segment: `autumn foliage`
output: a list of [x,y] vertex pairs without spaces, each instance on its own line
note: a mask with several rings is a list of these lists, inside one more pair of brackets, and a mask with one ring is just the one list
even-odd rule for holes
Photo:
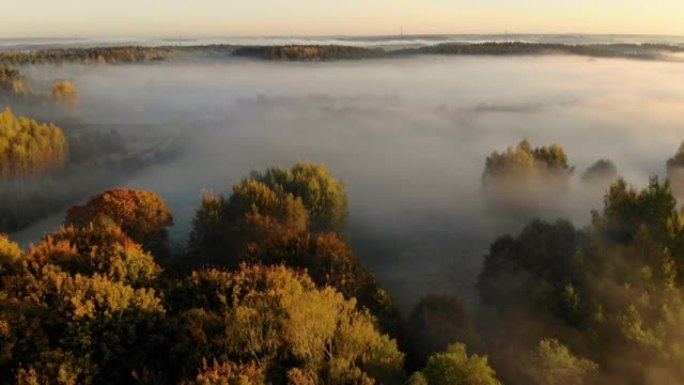
[[64,165],[68,157],[68,143],[61,129],[53,124],[45,123],[40,123],[26,117],[16,117],[8,107],[0,115],[0,179],[37,175],[44,173],[50,170]]
[[117,188],[109,190],[91,198],[87,203],[81,206],[74,206],[67,211],[65,223],[80,226],[85,226],[103,220],[109,220],[121,227],[124,233],[136,242],[148,247],[165,242],[167,236],[166,227],[172,224],[172,216],[164,200],[154,192],[141,190]]
[[58,80],[52,83],[52,97],[54,101],[65,104],[77,104],[80,100],[80,95],[75,85],[71,82],[67,80]]

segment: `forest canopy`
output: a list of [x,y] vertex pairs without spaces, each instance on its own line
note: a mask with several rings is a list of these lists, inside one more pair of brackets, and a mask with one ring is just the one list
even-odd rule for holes
[[[679,332],[684,306],[681,286],[684,275],[684,218],[667,184],[654,179],[647,188],[639,190],[618,179],[607,191],[602,209],[592,212],[591,226],[579,229],[567,221],[533,221],[516,236],[506,235],[493,242],[475,287],[488,310],[486,322],[471,316],[463,302],[454,294],[430,294],[418,303],[406,323],[397,313],[389,297],[337,230],[346,221],[346,195],[343,184],[322,165],[299,163],[290,168],[275,167],[252,174],[234,185],[231,196],[209,195],[203,198],[195,218],[192,247],[184,254],[171,259],[161,246],[172,219],[164,200],[154,192],[120,188],[106,191],[69,210],[64,225],[25,251],[2,235],[0,242],[0,375],[16,384],[119,384],[138,383],[171,384],[241,383],[252,384],[442,384],[487,385],[510,384],[567,385],[657,383],[662,380],[684,381],[681,365],[684,336]],[[518,151],[557,165],[567,173],[567,164],[556,150],[534,150],[525,145]]]
[[[128,384],[132,383],[185,384],[230,381],[253,384],[390,384],[403,382],[403,356],[394,340],[377,329],[375,317],[331,286],[317,284],[303,271],[284,266],[266,266],[256,263],[231,267],[199,267],[183,273],[166,274],[152,256],[128,235],[139,237],[147,233],[134,228],[125,231],[115,222],[119,220],[127,227],[130,216],[145,229],[157,227],[161,223],[147,200],[159,201],[152,193],[132,190],[114,190],[93,198],[85,207],[74,210],[69,215],[79,226],[67,225],[46,236],[42,242],[25,252],[6,238],[0,235],[0,375],[14,384]],[[88,215],[88,208],[95,208],[111,215]],[[141,208],[149,214],[135,215]]]
[[111,64],[144,63],[192,58],[206,58],[223,59],[233,57],[244,57],[264,60],[281,61],[322,61],[394,58],[423,55],[492,55],[499,56],[522,55],[556,55],[560,54],[592,57],[638,59],[643,60],[671,60],[671,54],[684,52],[682,46],[662,44],[559,44],[520,42],[507,42],[461,43],[446,43],[414,48],[387,50],[379,48],[349,46],[345,45],[306,45],[296,44],[269,46],[211,45],[145,47],[141,46],[128,46],[76,48],[54,48],[31,51],[0,51],[0,66],[15,66],[33,64],[58,64],[69,63],[92,64]]
[[29,118],[15,116],[8,107],[0,115],[0,179],[37,175],[44,173],[50,170],[64,165],[67,160],[69,146],[61,128],[49,123],[39,123]]
[[[550,337],[556,338],[581,355],[577,364],[589,370],[593,365],[582,363],[585,358],[599,364],[603,375],[618,383],[656,383],[654,368],[658,368],[659,376],[679,382],[684,381],[684,373],[681,369],[683,337],[678,326],[683,322],[684,306],[682,279],[684,268],[684,215],[677,207],[668,185],[653,179],[647,188],[640,190],[631,187],[621,180],[612,185],[606,195],[603,210],[593,212],[592,226],[578,230],[570,222],[561,221],[551,224],[538,221],[532,223],[516,237],[502,237],[492,245],[477,285],[484,302],[496,308],[501,316],[499,327],[506,332],[497,337],[498,332],[489,337],[500,341],[500,356],[494,359],[507,363],[506,377],[517,378],[525,375],[516,363],[515,352],[539,340]],[[539,347],[543,350],[559,350],[552,345]],[[541,323],[531,328],[534,319]]]

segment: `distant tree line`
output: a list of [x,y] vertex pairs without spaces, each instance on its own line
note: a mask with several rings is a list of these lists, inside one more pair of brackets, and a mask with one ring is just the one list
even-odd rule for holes
[[266,46],[242,47],[236,48],[232,54],[236,56],[253,57],[268,60],[305,61],[354,60],[376,58],[381,57],[385,55],[385,51],[381,49],[372,49],[359,47],[330,45],[311,45],[307,46],[297,45],[288,45],[284,46]]
[[385,49],[337,45],[295,45],[261,46],[211,45],[201,46],[167,46],[151,47],[133,46],[82,48],[48,49],[32,51],[0,51],[0,66],[7,67],[34,64],[55,64],[68,63],[101,64],[145,63],[186,58],[201,58],[220,59],[230,57],[246,57],[258,59],[278,61],[317,61],[370,59],[386,57],[400,57],[420,55],[530,55],[563,54],[609,58],[621,58],[651,60],[667,59],[666,54],[684,52],[684,47],[664,44],[597,44],[577,45],[542,43],[512,42],[488,42],[484,43],[448,43],[431,46],[390,51]]
[[95,64],[141,63],[158,61],[167,59],[170,54],[170,49],[162,47],[152,47],[126,46],[124,47],[71,48],[59,49],[49,49],[33,51],[0,51],[0,65],[11,66],[34,64],[51,64],[72,63]]
[[394,55],[428,54],[449,55],[493,55],[498,56],[521,55],[566,54],[594,57],[648,59],[653,60],[663,58],[663,53],[671,53],[684,52],[684,47],[669,45],[641,44],[589,44],[585,45],[579,44],[575,45],[561,44],[514,42],[487,42],[470,44],[464,43],[448,43],[412,49],[401,50],[394,52]]

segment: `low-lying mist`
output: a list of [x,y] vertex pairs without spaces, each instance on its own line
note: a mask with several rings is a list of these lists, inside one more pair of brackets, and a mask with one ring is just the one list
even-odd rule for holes
[[[350,202],[350,218],[345,233],[362,260],[407,310],[427,291],[457,291],[471,304],[475,302],[474,282],[489,244],[500,234],[519,230],[528,220],[493,208],[483,198],[481,182],[486,156],[527,138],[535,145],[561,144],[575,169],[569,191],[540,201],[541,210],[531,210],[529,217],[540,215],[547,219],[566,217],[579,226],[589,223],[590,209],[601,206],[603,189],[586,187],[581,180],[582,173],[599,159],[610,159],[628,182],[643,187],[651,176],[665,174],[665,164],[684,138],[684,67],[676,63],[589,59],[572,57],[427,57],[423,58],[331,63],[275,63],[240,60],[110,66],[34,66],[21,69],[36,86],[62,77],[75,82],[81,94],[81,105],[61,109],[64,122],[116,127],[131,146],[144,147],[155,141],[176,140],[182,151],[175,157],[122,180],[113,179],[111,185],[150,189],[165,197],[173,212],[175,225],[170,234],[176,243],[183,245],[203,188],[227,193],[231,185],[251,171],[277,164],[287,166],[300,159],[326,163],[335,176],[345,180]],[[37,241],[64,218],[61,213],[11,237],[24,243]],[[45,120],[38,109],[17,105],[16,110]]]

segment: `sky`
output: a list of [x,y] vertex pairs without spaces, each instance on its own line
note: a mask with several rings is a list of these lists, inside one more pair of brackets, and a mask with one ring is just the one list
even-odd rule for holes
[[253,0],[247,1],[219,0],[0,0],[0,38],[40,37],[197,36],[268,36],[385,35],[398,34],[402,27],[406,34],[555,33],[684,35],[684,1],[680,0],[287,0]]

